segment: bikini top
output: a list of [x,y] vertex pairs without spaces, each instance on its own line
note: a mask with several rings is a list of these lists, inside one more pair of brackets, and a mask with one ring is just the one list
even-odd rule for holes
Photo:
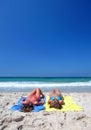
[[60,96],[56,96],[56,97],[51,96],[50,99],[51,100],[53,101],[55,98],[59,101],[59,100],[63,100],[62,99]]

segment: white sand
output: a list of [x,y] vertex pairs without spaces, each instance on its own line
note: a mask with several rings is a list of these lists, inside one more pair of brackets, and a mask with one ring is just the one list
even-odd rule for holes
[[91,130],[91,93],[65,93],[62,95],[71,95],[76,103],[84,108],[84,110],[79,112],[71,112],[73,111],[61,112],[57,111],[49,112],[44,111],[44,110],[40,112],[32,112],[26,113],[15,111],[8,110],[13,104],[17,102],[17,101],[20,96],[24,96],[28,94],[29,93],[0,93],[0,130]]

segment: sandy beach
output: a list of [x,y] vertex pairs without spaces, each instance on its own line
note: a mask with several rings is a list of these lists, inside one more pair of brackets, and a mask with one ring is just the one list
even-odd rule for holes
[[[20,96],[25,96],[29,93],[21,93],[19,92],[15,93],[11,92],[13,93],[0,93],[0,130],[62,130],[91,130],[91,97],[91,93],[63,93],[63,95],[68,95],[72,96],[73,100],[79,105],[83,108],[83,111],[74,112],[74,111],[61,112],[57,111],[47,112],[45,110],[38,112],[33,112],[25,113],[16,111],[12,111],[8,109],[12,106],[12,105],[16,103]],[[47,93],[46,94],[47,96]]]

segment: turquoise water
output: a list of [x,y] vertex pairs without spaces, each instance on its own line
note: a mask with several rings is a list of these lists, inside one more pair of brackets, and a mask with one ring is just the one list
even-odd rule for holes
[[21,91],[19,92],[24,91],[30,91],[30,90],[35,88],[38,87],[42,89],[44,91],[48,91],[53,88],[59,88],[64,92],[91,92],[91,77],[0,77],[0,91],[3,92]]
[[29,82],[27,81],[33,81],[46,82],[84,82],[91,81],[91,77],[0,77],[0,82],[4,82],[15,81],[20,81],[18,82],[23,81]]

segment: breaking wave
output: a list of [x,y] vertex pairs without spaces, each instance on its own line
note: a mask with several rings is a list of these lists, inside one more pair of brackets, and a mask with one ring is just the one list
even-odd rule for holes
[[43,87],[41,88],[46,87],[44,88],[49,87],[73,87],[80,86],[78,87],[83,86],[83,87],[86,86],[91,86],[91,81],[87,81],[89,82],[74,82],[66,83],[68,82],[64,83],[62,83],[50,82],[52,83],[48,82],[0,82],[0,89],[2,86],[2,88],[6,87],[4,88],[9,88],[7,87],[11,88],[9,87],[14,88],[12,87],[17,88],[26,88],[24,87],[30,88],[41,87],[39,88]]

